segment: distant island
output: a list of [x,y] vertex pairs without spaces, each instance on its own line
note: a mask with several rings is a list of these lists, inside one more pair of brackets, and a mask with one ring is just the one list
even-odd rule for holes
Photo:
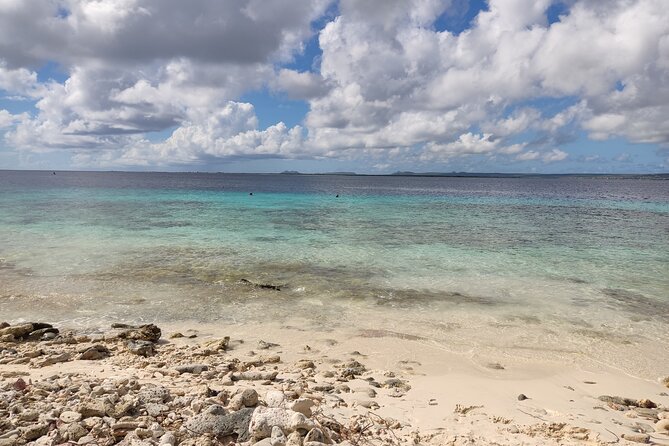
[[603,173],[497,173],[475,172],[426,172],[398,171],[388,174],[360,173],[344,171],[338,172],[304,173],[297,171],[284,171],[279,174],[286,175],[329,175],[352,176],[389,176],[422,177],[440,177],[463,178],[516,178],[549,177],[571,177],[594,178],[608,178],[612,177],[630,179],[637,179],[641,178],[648,179],[669,180],[669,173],[645,174]]

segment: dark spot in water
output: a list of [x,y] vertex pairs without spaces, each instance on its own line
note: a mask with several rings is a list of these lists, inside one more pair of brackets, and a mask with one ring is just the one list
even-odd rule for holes
[[650,298],[640,293],[624,289],[605,288],[601,290],[604,295],[609,298],[608,303],[614,307],[621,308],[625,310],[638,315],[653,316],[665,316],[669,315],[669,301]]
[[404,333],[381,329],[363,329],[358,332],[358,336],[365,338],[379,338],[390,337],[414,341],[420,341],[427,340],[427,338],[420,336]]

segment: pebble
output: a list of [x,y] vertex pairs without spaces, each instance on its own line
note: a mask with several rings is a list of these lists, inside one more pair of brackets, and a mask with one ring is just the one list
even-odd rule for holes
[[523,395],[522,393],[518,395],[517,400],[519,401],[523,401],[528,399],[528,398],[524,393]]
[[650,435],[641,433],[628,433],[620,435],[622,438],[628,441],[639,443],[649,443],[650,437]]
[[187,365],[182,365],[174,367],[173,369],[180,374],[187,373],[195,374],[196,375],[208,370],[209,370],[209,366],[205,364],[185,364]]

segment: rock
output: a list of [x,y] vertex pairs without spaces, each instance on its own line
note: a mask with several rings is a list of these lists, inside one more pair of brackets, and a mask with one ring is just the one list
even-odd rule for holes
[[286,446],[302,446],[302,438],[298,432],[293,432],[287,436]]
[[16,437],[11,437],[7,438],[0,438],[0,446],[17,446],[17,441]]
[[636,433],[626,434],[628,433],[620,435],[622,438],[629,441],[639,443],[649,443],[651,437],[647,434],[640,433]]
[[59,363],[66,362],[71,360],[71,354],[67,352],[59,354],[51,355],[42,360],[37,362],[36,365],[38,367],[44,367]]
[[390,378],[384,382],[382,386],[385,388],[396,388],[406,392],[407,391],[411,389],[411,387],[407,382],[397,378]]
[[182,365],[174,367],[173,369],[180,374],[187,373],[195,374],[199,374],[205,371],[209,370],[209,366],[205,364],[185,364],[187,365]]
[[6,334],[4,335],[0,335],[0,342],[5,343],[12,343],[17,341],[16,337],[14,335],[10,334]]
[[257,393],[256,390],[252,389],[246,389],[241,392],[243,406],[249,407],[253,407],[257,405],[258,404],[258,400],[259,398]]
[[78,411],[83,418],[96,417],[104,417],[106,414],[106,409],[105,405],[103,401],[95,400],[89,400],[82,402],[79,406]]
[[275,347],[279,347],[279,344],[274,343],[270,342],[262,341],[264,340],[259,340],[257,346],[257,348],[262,350],[267,349],[273,348]]
[[185,336],[180,332],[174,332],[176,333],[172,333],[169,337],[171,339],[183,338]]
[[60,414],[60,415],[59,419],[65,423],[71,423],[80,421],[82,418],[82,414],[72,411],[65,411]]
[[129,352],[137,355],[146,357],[153,356],[155,353],[154,343],[150,341],[140,340],[129,340],[126,345]]
[[230,338],[229,336],[222,337],[224,338],[212,340],[205,343],[204,346],[210,349],[216,350],[219,351],[223,351],[227,350],[228,346],[229,346]]
[[312,417],[312,412],[311,408],[316,405],[313,400],[306,398],[298,398],[287,405],[288,409],[301,413],[307,417]]
[[107,410],[107,414],[112,417],[116,418],[120,418],[124,416],[128,415],[134,411],[135,405],[135,401],[129,399],[112,406],[111,403]]
[[27,388],[27,384],[22,378],[18,378],[12,385],[12,388],[15,390],[19,391],[23,391]]
[[256,283],[243,278],[239,280],[241,284],[242,283],[252,286],[256,288],[267,289],[271,290],[280,291],[281,290],[281,286],[277,285]]
[[21,429],[21,435],[28,441],[32,441],[37,439],[47,434],[49,430],[49,424],[36,424]]
[[528,399],[528,397],[524,394],[520,393],[522,394],[519,394],[517,398],[519,402],[520,401],[523,401]]
[[53,338],[59,333],[58,329],[51,327],[45,327],[47,328],[36,329],[27,335],[26,340],[29,341],[35,341],[46,340],[48,337],[45,338],[45,335],[54,335]]
[[142,325],[138,327],[124,326],[120,326],[116,324],[111,327],[116,328],[124,328],[131,327],[120,333],[118,335],[119,338],[131,340],[141,340],[155,342],[159,340],[161,336],[161,332],[160,328],[153,324]]
[[157,444],[162,445],[171,446],[175,446],[176,442],[176,438],[174,434],[170,432],[167,432],[160,437]]
[[36,421],[39,417],[39,412],[32,410],[27,410],[23,412],[18,417],[20,421],[31,422]]
[[359,375],[362,375],[366,370],[366,366],[355,360],[351,360],[343,364],[343,368],[340,372],[340,376],[343,378],[354,378]]
[[171,399],[171,395],[169,389],[163,386],[147,384],[141,388],[137,394],[137,398],[139,402],[144,404],[151,403],[156,403],[161,404],[166,402]]
[[669,419],[660,419],[655,425],[655,430],[662,433],[669,434]]
[[27,324],[22,324],[11,326],[4,328],[0,329],[0,336],[11,335],[15,338],[22,338],[30,333],[35,330],[34,326],[30,323],[25,323]]
[[284,433],[279,426],[273,426],[271,433],[270,442],[270,446],[286,446],[287,439]]
[[194,435],[200,435],[206,433],[210,433],[217,437],[226,436],[236,434],[238,443],[249,439],[249,424],[256,409],[249,408],[245,408],[233,413],[227,414],[222,406],[212,405],[202,413],[193,417],[184,425],[189,432]]
[[304,439],[304,442],[319,442],[323,443],[325,441],[325,437],[323,433],[320,429],[315,427],[310,430],[307,434]]
[[360,406],[369,409],[376,409],[380,408],[379,404],[377,402],[370,400],[359,400],[354,402],[355,406]]
[[156,417],[160,416],[160,415],[169,411],[169,406],[163,404],[151,403],[147,403],[145,407],[149,416]]
[[266,393],[265,398],[265,404],[269,407],[273,407],[277,408],[280,407],[284,407],[286,398],[283,392],[275,390],[271,390]]
[[618,405],[627,406],[638,406],[638,402],[635,400],[629,398],[625,398],[614,396],[603,395],[598,397],[599,400],[608,403],[613,403]]
[[278,372],[276,371],[271,372],[251,371],[246,372],[237,372],[232,374],[230,378],[234,381],[245,380],[271,381],[276,379]]
[[316,367],[313,361],[304,359],[301,359],[295,363],[295,367],[299,368],[300,369],[315,369]]
[[69,441],[77,441],[88,434],[88,430],[87,430],[79,423],[74,422],[66,426],[65,432]]
[[642,399],[637,402],[638,407],[650,409],[655,408],[657,408],[657,405],[652,401],[648,399]]
[[290,410],[279,408],[273,408],[257,407],[253,413],[249,427],[249,433],[253,438],[260,439],[270,436],[272,427],[277,426],[281,428],[283,432],[292,432],[298,429],[310,430],[315,426],[314,422],[309,419],[303,414]]
[[661,384],[668,388],[669,388],[669,376],[662,378],[659,380]]
[[271,438],[268,437],[257,442],[253,443],[253,446],[271,446]]
[[108,348],[100,344],[96,344],[92,346],[85,349],[80,355],[77,359],[84,360],[99,360],[104,358],[110,355],[110,352]]
[[90,435],[85,435],[87,436],[82,437],[78,440],[77,444],[80,445],[97,444],[97,439],[94,437]]

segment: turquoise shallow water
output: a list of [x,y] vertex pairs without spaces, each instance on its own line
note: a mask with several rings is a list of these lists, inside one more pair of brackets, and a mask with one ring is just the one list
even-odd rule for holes
[[[400,326],[455,345],[540,343],[563,347],[567,332],[576,351],[586,351],[588,342],[631,343],[664,343],[669,313],[669,181],[613,178],[427,178],[261,175],[37,172],[4,172],[0,176],[0,318],[15,320],[32,316],[84,324],[108,320],[189,320],[234,322],[289,319],[299,316],[323,327],[344,324]],[[281,286],[281,292],[249,286],[240,279]]]

